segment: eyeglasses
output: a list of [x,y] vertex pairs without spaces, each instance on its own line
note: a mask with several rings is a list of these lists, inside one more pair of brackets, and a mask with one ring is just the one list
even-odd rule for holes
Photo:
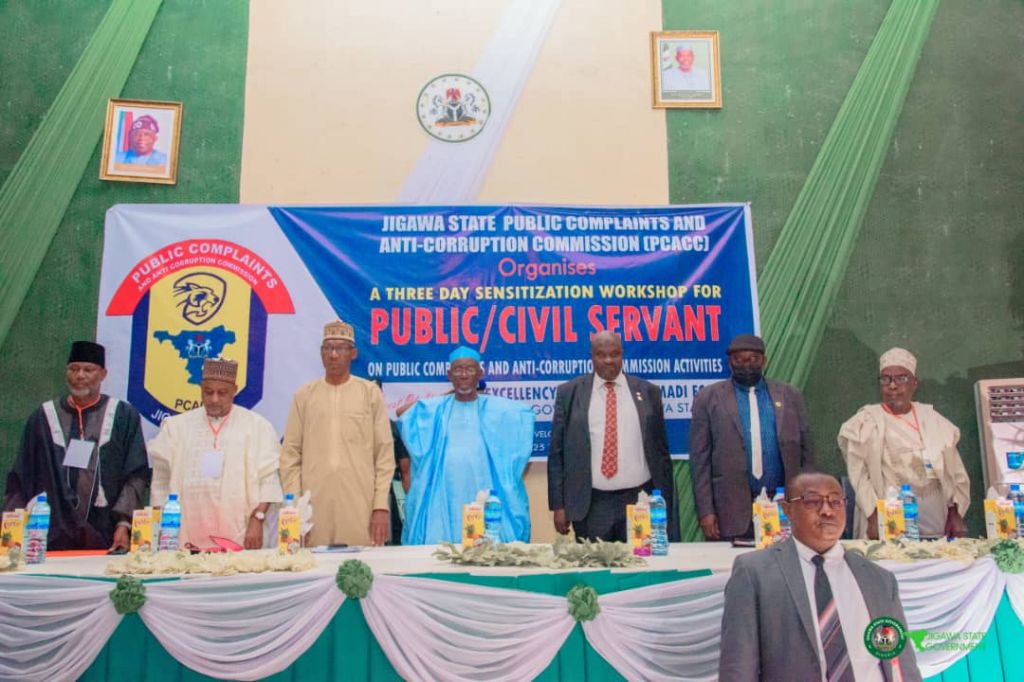
[[896,375],[878,375],[878,383],[882,386],[886,386],[891,384],[902,385],[909,384],[914,375],[908,374],[900,374]]
[[321,352],[328,355],[337,353],[340,354],[351,351],[355,348],[353,345],[346,344],[342,345],[325,345],[321,346]]
[[828,504],[832,510],[838,510],[844,507],[846,503],[846,498],[842,496],[823,496],[815,494],[807,494],[805,495],[792,498],[785,500],[790,503],[799,501],[807,510],[820,510],[824,504]]
[[450,373],[454,376],[471,376],[477,372],[477,369],[474,367],[460,367],[456,368],[451,368]]

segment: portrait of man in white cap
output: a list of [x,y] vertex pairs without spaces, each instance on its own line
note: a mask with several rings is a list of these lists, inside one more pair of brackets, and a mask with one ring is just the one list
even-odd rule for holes
[[918,500],[920,534],[922,538],[961,537],[967,533],[963,518],[970,501],[970,481],[957,448],[960,433],[958,428],[929,405],[912,401],[918,385],[917,358],[903,348],[893,348],[880,355],[878,379],[881,403],[864,406],[840,427],[838,444],[846,462],[849,480],[855,492],[854,537],[877,539],[875,501],[885,497],[887,488],[910,484]]

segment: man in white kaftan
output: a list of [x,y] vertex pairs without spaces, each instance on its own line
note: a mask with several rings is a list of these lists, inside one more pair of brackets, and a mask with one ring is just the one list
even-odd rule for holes
[[232,402],[236,391],[237,362],[208,359],[204,362],[202,388],[203,406],[163,420],[158,436],[147,445],[154,470],[151,499],[154,505],[163,505],[169,493],[178,492],[182,510],[179,544],[205,548],[216,545],[214,538],[226,539],[250,549],[260,549],[264,543],[264,521],[269,504],[283,501],[283,495],[278,471],[280,446],[274,427],[263,417]]
[[970,482],[957,448],[960,430],[929,405],[911,401],[917,385],[915,356],[903,349],[893,348],[881,356],[879,380],[882,403],[864,406],[841,426],[838,443],[847,465],[849,479],[855,493],[854,538],[877,538],[876,501],[885,497],[888,487],[900,488],[901,484],[910,484],[918,500],[919,525],[921,538],[958,537],[967,533],[962,517],[968,508],[970,497]]

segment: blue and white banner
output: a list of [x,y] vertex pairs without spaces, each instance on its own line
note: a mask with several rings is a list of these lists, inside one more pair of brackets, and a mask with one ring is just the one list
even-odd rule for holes
[[458,345],[472,346],[483,354],[487,392],[530,404],[538,415],[534,455],[546,457],[555,388],[565,380],[590,371],[589,335],[604,329],[623,336],[626,372],[653,381],[662,388],[672,454],[686,454],[691,400],[699,387],[728,375],[724,349],[734,334],[759,331],[749,205],[730,204],[641,208],[533,206],[372,206],[294,207],[185,205],[120,205],[107,213],[97,337],[108,349],[106,392],[127,397],[142,413],[150,434],[163,417],[198,406],[202,358],[219,355],[240,361],[238,402],[263,414],[282,431],[293,391],[323,372],[318,351],[323,324],[339,317],[355,326],[359,353],[353,373],[381,380],[391,410],[410,399],[446,392],[447,355]]

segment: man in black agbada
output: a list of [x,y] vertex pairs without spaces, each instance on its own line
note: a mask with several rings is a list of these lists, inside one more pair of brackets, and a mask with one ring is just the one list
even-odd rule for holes
[[139,415],[131,405],[100,393],[100,384],[106,376],[104,347],[88,341],[76,341],[72,345],[65,374],[69,394],[42,404],[27,420],[20,448],[13,467],[7,477],[4,510],[23,508],[36,494],[46,492],[51,509],[48,549],[129,549],[132,512],[140,506],[151,475]]

